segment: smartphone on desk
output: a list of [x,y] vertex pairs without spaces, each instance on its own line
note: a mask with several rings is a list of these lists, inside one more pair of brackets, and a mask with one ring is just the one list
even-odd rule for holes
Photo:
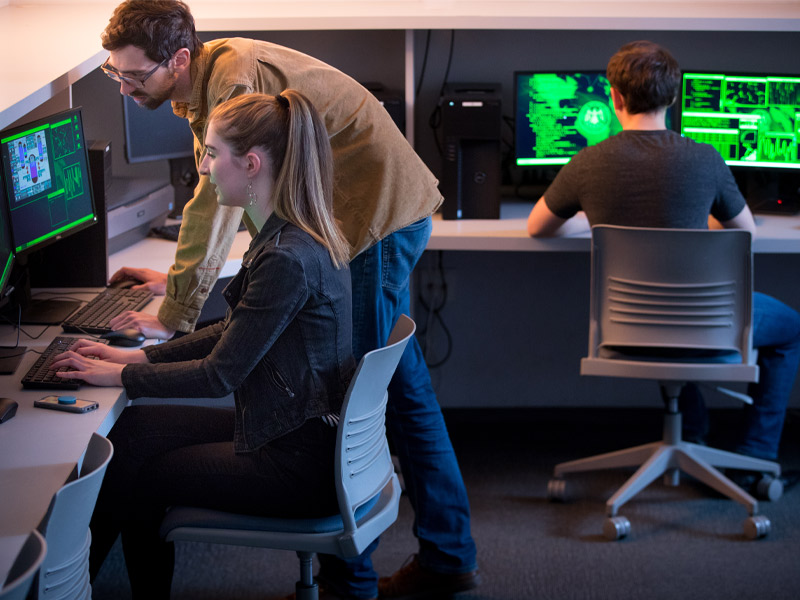
[[80,399],[73,396],[64,395],[60,396],[56,395],[50,395],[44,397],[39,400],[34,401],[34,406],[40,408],[44,408],[75,413],[86,413],[97,409],[99,405],[96,401],[92,401]]

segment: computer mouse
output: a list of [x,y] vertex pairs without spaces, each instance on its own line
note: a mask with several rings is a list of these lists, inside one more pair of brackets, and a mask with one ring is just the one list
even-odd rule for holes
[[130,327],[129,329],[124,329],[112,331],[101,335],[100,338],[107,340],[110,345],[115,346],[133,347],[141,345],[147,338],[139,331]]
[[9,420],[15,415],[17,410],[18,404],[17,402],[8,398],[0,398],[0,423],[4,423]]

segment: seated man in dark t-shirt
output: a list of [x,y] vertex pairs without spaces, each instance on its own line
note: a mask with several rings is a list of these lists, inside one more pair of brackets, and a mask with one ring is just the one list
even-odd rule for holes
[[[680,83],[680,71],[676,61],[667,50],[650,41],[626,43],[610,60],[607,70],[615,110],[623,129],[621,133],[578,153],[560,172],[530,213],[527,233],[536,237],[569,235],[585,229],[583,221],[571,217],[584,210],[589,223],[662,228],[705,228],[709,226],[746,229],[755,235],[755,223],[729,169],[713,147],[695,142],[665,128],[666,111],[676,98]],[[754,293],[754,345],[759,351],[760,381],[748,390],[755,403],[745,408],[743,428],[734,450],[743,454],[772,460],[776,459],[787,405],[800,360],[800,313],[771,297]],[[694,438],[703,437],[706,427],[705,409],[695,388],[689,387],[682,398],[686,429]]]

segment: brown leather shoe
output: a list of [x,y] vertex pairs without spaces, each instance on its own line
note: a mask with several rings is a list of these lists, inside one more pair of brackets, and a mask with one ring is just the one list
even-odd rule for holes
[[448,574],[431,571],[426,569],[419,564],[416,553],[407,563],[391,576],[380,578],[378,584],[380,599],[408,600],[440,600],[456,593],[472,589],[479,585],[481,579],[477,569],[469,572],[456,574]]
[[[327,590],[322,584],[318,584],[318,594],[319,600],[363,600],[352,596],[345,596],[339,595],[332,591]],[[282,600],[296,600],[296,593],[291,593]],[[371,600],[379,600],[376,598],[372,598]]]

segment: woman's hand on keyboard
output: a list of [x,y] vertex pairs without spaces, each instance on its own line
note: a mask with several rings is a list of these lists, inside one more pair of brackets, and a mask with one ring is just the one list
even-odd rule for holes
[[51,365],[52,370],[67,367],[75,370],[58,372],[57,375],[66,379],[78,379],[90,384],[100,386],[122,386],[121,373],[125,365],[102,360],[97,360],[77,353],[73,351],[69,351],[58,356]]
[[[140,350],[130,350],[118,348],[84,339],[80,339],[70,346],[70,350],[84,357],[91,359],[98,359],[109,362],[120,364],[144,363],[148,362],[145,353]],[[66,352],[59,356],[66,356],[70,352]]]

